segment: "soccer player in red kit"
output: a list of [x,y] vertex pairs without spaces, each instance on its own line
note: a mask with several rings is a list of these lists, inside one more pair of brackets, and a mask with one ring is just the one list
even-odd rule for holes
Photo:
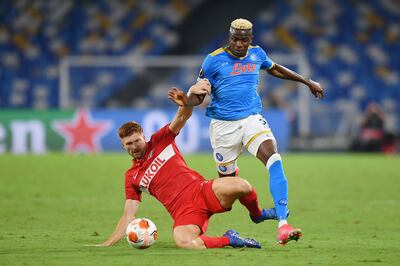
[[251,185],[244,179],[237,177],[227,177],[222,179],[206,180],[198,173],[188,167],[175,143],[175,138],[192,114],[193,107],[185,106],[187,99],[193,97],[210,92],[210,85],[208,80],[201,80],[190,88],[187,96],[181,91],[175,88],[169,90],[169,98],[181,106],[171,123],[164,126],[151,136],[150,141],[146,142],[141,126],[135,122],[127,122],[119,128],[119,135],[124,149],[132,156],[133,166],[125,173],[125,188],[126,198],[124,211],[115,230],[106,241],[97,246],[111,246],[124,237],[127,225],[135,218],[141,199],[141,193],[146,192],[153,196],[164,205],[174,220],[173,231],[173,236],[177,246],[181,248],[193,249],[208,248],[219,248],[227,246],[238,247],[261,248],[260,244],[253,239],[240,237],[236,231],[228,230],[224,235],[217,237],[211,237],[205,235],[210,217],[214,214],[229,211],[235,201],[239,199],[253,217],[261,216],[261,211],[258,205],[257,194]]

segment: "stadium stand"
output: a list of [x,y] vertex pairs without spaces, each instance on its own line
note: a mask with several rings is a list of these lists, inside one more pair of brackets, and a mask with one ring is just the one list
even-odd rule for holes
[[[160,55],[172,53],[182,40],[192,39],[187,33],[187,22],[197,9],[211,9],[216,3],[201,0],[181,1],[177,0],[135,1],[15,1],[7,0],[0,3],[0,77],[1,81],[0,108],[20,107],[42,109],[59,107],[59,61],[69,55]],[[351,1],[340,0],[330,1],[296,1],[284,0],[266,4],[261,8],[255,5],[252,9],[253,17],[249,17],[255,25],[255,41],[269,52],[278,53],[303,53],[309,61],[313,78],[322,82],[327,90],[324,103],[338,109],[357,110],[361,113],[371,101],[379,103],[386,114],[393,131],[399,130],[400,104],[400,27],[400,6],[393,0]],[[80,69],[76,68],[70,73],[75,77],[71,86],[81,88],[74,91],[86,106],[122,106],[121,94],[136,76],[131,70],[121,69],[94,68],[79,76]],[[188,54],[205,54],[218,47],[226,37],[226,24],[217,34],[210,34],[201,47],[193,45],[195,50],[182,50]],[[138,93],[140,99],[151,99],[139,106],[165,107],[166,103],[165,97],[157,97],[160,93],[155,90]],[[277,79],[269,79],[268,91],[263,94],[264,98],[283,97],[276,91],[279,86]],[[184,74],[173,73],[171,82],[187,84],[191,82]],[[197,20],[197,24],[218,22],[218,13],[209,11],[206,22]],[[290,104],[293,93],[283,93],[286,101]],[[203,39],[208,34],[199,32]],[[103,88],[98,94],[98,87]]]
[[[338,109],[353,108],[358,111],[364,110],[371,101],[381,104],[389,119],[394,120],[399,117],[400,109],[400,48],[398,44],[400,39],[400,30],[397,26],[400,21],[400,6],[393,1],[335,1],[333,5],[331,1],[290,1],[286,0],[277,2],[269,9],[261,12],[255,22],[255,31],[256,42],[272,51],[285,53],[296,52],[304,53],[310,62],[313,78],[322,82],[326,90],[324,102]],[[399,125],[392,121],[387,124],[392,131],[398,130]],[[271,87],[274,87],[273,83],[278,81],[271,79]]]
[[[0,106],[8,108],[20,107],[42,109],[59,107],[59,75],[58,66],[62,58],[72,55],[130,55],[134,54],[155,55],[163,54],[168,48],[176,44],[178,40],[176,28],[189,13],[192,8],[201,2],[197,0],[189,1],[166,1],[162,0],[152,1],[30,1],[19,0],[15,1],[7,0],[0,3],[0,52],[1,66],[0,73],[1,83]],[[93,93],[93,86],[104,86],[102,91],[107,91],[100,98],[108,97],[125,82],[133,78],[133,73],[129,71],[119,71],[115,73],[103,68],[77,77],[75,81],[81,84],[85,84],[80,92],[82,99]],[[87,84],[89,80],[94,84]],[[88,105],[95,106],[95,102]]]

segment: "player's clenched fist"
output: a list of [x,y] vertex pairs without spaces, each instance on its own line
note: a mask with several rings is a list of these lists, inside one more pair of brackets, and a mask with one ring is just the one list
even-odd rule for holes
[[203,100],[206,94],[210,94],[211,88],[210,82],[206,79],[201,79],[195,84],[191,86],[189,90],[187,95],[183,93],[184,92],[175,87],[171,88],[168,93],[168,98],[170,99],[178,105],[181,106],[195,106],[200,104]]
[[194,94],[199,95],[210,94],[211,88],[211,87],[210,83],[208,79],[201,79],[195,84],[190,87],[188,94]]

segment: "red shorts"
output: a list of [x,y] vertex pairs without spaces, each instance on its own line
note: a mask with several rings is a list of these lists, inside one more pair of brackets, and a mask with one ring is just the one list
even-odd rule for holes
[[219,201],[214,193],[212,189],[213,180],[206,181],[202,181],[193,185],[186,189],[187,193],[180,198],[178,208],[174,211],[173,215],[174,223],[173,227],[184,225],[194,224],[199,226],[203,233],[205,233],[207,229],[209,219],[213,214],[218,213],[229,211],[221,206]]

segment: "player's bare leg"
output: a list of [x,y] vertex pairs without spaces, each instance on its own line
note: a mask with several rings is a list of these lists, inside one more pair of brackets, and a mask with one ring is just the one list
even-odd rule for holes
[[236,247],[262,248],[259,243],[253,239],[240,237],[238,233],[232,229],[227,231],[223,236],[217,237],[210,237],[205,235],[201,235],[201,229],[196,225],[184,225],[175,227],[173,234],[176,245],[181,248],[190,249],[220,248],[228,246]]
[[[249,209],[251,219],[254,223],[258,223],[262,222],[266,220],[277,220],[276,211],[274,207],[269,209],[260,209],[258,203],[257,195],[255,191],[251,191],[246,193],[238,198],[241,204]],[[227,178],[235,175],[239,172],[239,168],[236,166],[235,172],[230,175],[225,175],[219,172],[219,177],[223,177],[228,180],[229,183],[231,179]],[[230,189],[228,184],[223,186],[228,189],[229,194],[231,189]],[[237,186],[233,181],[232,185]],[[230,168],[235,169],[232,165]],[[249,208],[249,206],[254,206],[252,207]],[[233,161],[233,166],[235,163]],[[243,181],[239,181],[239,183],[241,182]],[[231,197],[231,195],[228,196]]]
[[213,182],[212,188],[216,196],[220,202],[222,207],[226,209],[230,209],[235,201],[240,198],[248,194],[253,191],[252,186],[245,180],[239,177],[227,176],[227,177],[216,179]]
[[[219,201],[222,207],[228,210],[232,208],[233,203],[238,199],[246,199],[240,202],[249,210],[250,215],[259,215],[261,211],[258,205],[258,200],[257,195],[255,191],[251,185],[245,180],[241,178],[237,177],[226,177],[213,180],[212,188],[214,193]],[[230,245],[234,247],[243,247],[243,246],[255,248],[261,248],[261,246],[258,242],[253,239],[245,238],[241,238],[238,233],[234,230],[229,230],[223,235],[230,239]]]
[[[239,199],[242,205],[248,209],[250,216],[253,219],[263,216],[263,220],[270,219],[274,219],[275,215],[275,212],[272,213],[273,217],[269,218],[265,218],[266,210],[260,210],[258,203],[258,197],[256,192],[254,188],[245,180],[241,178],[237,177],[226,177],[214,180],[213,185],[213,190],[215,194],[224,208],[230,209],[235,200]],[[271,212],[267,212],[268,214]]]
[[184,225],[182,226],[178,226],[174,228],[173,235],[176,245],[181,248],[190,249],[205,249],[206,247],[203,241],[199,236],[200,236],[201,232],[200,228],[196,225]]

